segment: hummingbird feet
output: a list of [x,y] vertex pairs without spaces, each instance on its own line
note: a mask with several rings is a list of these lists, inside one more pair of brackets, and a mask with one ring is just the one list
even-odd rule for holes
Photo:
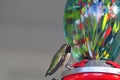
[[69,70],[72,70],[74,67],[69,66],[71,65],[66,64],[65,67],[66,68]]

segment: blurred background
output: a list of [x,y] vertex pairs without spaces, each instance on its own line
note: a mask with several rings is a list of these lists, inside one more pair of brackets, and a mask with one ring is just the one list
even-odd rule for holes
[[[52,77],[47,77],[47,78],[44,77],[45,73],[49,66],[51,60],[56,51],[58,50],[61,45],[65,43],[64,35],[63,30],[63,21],[62,23],[63,17],[63,13],[66,1],[67,0],[0,0],[0,80],[49,80],[53,77],[60,78],[61,74],[61,73],[64,69],[62,68],[55,73]],[[119,61],[119,58],[116,60]]]

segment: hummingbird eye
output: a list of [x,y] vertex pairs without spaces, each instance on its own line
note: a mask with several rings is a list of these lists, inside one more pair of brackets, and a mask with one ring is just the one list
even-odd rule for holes
[[66,50],[68,46],[69,45],[65,45],[64,47],[64,51],[66,51]]

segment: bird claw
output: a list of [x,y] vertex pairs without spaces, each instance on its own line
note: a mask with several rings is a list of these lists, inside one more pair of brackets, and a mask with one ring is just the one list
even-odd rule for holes
[[69,66],[71,65],[66,64],[65,67],[66,68],[69,70],[72,70],[74,67]]

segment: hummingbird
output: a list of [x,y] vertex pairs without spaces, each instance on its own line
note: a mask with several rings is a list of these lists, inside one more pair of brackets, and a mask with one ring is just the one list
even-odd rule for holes
[[45,77],[49,75],[49,76],[53,74],[62,66],[66,66],[67,68],[67,64],[70,57],[71,47],[71,46],[67,44],[63,44],[57,52],[53,57],[53,58],[49,67],[45,75]]

